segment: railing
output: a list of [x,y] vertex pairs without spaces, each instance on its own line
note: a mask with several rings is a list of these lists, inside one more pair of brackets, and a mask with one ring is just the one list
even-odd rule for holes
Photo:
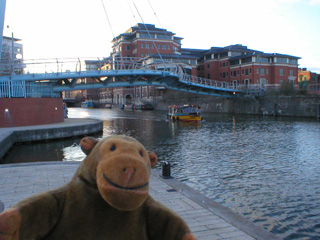
[[0,98],[7,98],[20,97],[24,98],[31,97],[44,97],[57,98],[61,96],[60,93],[57,93],[53,92],[52,85],[51,83],[32,82],[24,81],[3,81],[1,82],[0,83]]
[[104,71],[135,70],[141,69],[150,70],[158,70],[153,67],[160,64],[162,64],[164,67],[163,71],[170,71],[172,70],[167,68],[167,65],[172,67],[172,63],[166,63],[162,61],[157,61],[152,64],[148,64],[145,59],[137,58],[70,58],[65,58],[61,59],[45,59],[12,61],[2,61],[0,64],[0,76],[6,76],[28,74],[49,74],[56,73],[57,75],[67,73],[77,73],[95,71]]
[[[31,77],[42,75],[46,79],[45,77],[50,75],[50,79],[54,79],[55,75],[60,77],[63,75],[70,77],[70,75],[74,75],[77,77],[84,73],[93,72],[101,74],[105,73],[120,74],[125,75],[129,72],[136,72],[140,74],[144,72],[154,72],[161,74],[165,77],[169,75],[174,76],[182,83],[195,85],[199,87],[210,88],[216,88],[222,91],[240,91],[238,86],[228,82],[212,80],[189,75],[183,72],[182,66],[173,62],[167,62],[162,60],[142,58],[127,58],[115,57],[113,58],[75,58],[53,59],[21,60],[2,62],[0,64],[0,82],[1,96],[19,96],[24,97],[32,95],[32,92],[27,90],[24,94],[20,93],[19,89],[26,87],[30,76],[30,81],[37,79]],[[33,87],[39,86],[43,87],[41,96],[49,94],[49,90],[44,90],[45,86],[49,89],[52,85],[43,83],[43,85],[33,85]],[[28,77],[25,83],[14,76],[23,75]],[[11,80],[17,80],[16,83],[8,82],[8,75]],[[11,92],[6,90],[11,87]],[[1,78],[1,76],[6,76],[6,78]]]

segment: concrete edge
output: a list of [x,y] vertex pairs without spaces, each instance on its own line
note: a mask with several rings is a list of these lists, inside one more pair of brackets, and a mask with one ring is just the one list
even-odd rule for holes
[[8,132],[3,134],[4,136],[0,138],[0,144],[1,148],[0,153],[0,160],[15,143],[22,142],[41,141],[48,140],[68,138],[78,136],[87,135],[103,131],[103,121],[95,119],[84,119],[90,121],[85,121],[78,123],[68,123],[41,125],[30,126],[24,127],[19,127],[8,129]]
[[9,131],[5,133],[4,133],[2,137],[0,139],[0,147],[1,145],[0,152],[0,159],[5,155],[14,144],[15,142],[15,135],[14,131]]
[[4,168],[21,167],[35,166],[46,165],[62,165],[60,164],[67,165],[80,165],[81,161],[49,161],[47,162],[40,162],[22,163],[4,164],[0,164],[0,168]]
[[211,199],[198,192],[198,191],[188,186],[182,182],[173,178],[165,179],[160,176],[160,171],[156,169],[152,169],[152,175],[158,179],[162,181],[171,187],[195,202],[204,208],[218,216],[237,228],[243,231],[249,235],[256,239],[263,240],[279,240],[280,238],[253,223],[240,214],[234,212],[230,209]]

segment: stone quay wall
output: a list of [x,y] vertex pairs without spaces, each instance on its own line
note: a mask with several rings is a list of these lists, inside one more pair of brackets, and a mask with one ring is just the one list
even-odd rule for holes
[[206,96],[181,92],[167,90],[162,97],[154,98],[154,104],[157,110],[167,110],[169,105],[177,105],[190,104],[197,105],[202,107],[203,112],[220,113],[252,114],[257,115],[285,116],[296,117],[320,118],[320,96],[302,95],[284,96],[274,95],[254,98],[254,97],[224,98],[220,97]]

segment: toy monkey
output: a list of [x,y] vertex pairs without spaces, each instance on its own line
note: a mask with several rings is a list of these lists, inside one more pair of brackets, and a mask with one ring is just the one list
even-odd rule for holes
[[72,179],[69,183],[57,189],[27,198],[0,214],[0,240],[36,239],[55,240],[135,240],[197,240],[186,224],[179,216],[152,198],[148,193],[151,168],[157,163],[157,155],[151,152],[147,152],[143,145],[133,138],[126,136],[110,136],[99,141],[94,138],[88,137],[83,138],[80,144],[81,148],[86,155]]

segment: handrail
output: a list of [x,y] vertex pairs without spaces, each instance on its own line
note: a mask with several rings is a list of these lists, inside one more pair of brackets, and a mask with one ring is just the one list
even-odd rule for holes
[[[203,87],[227,89],[230,90],[239,90],[239,85],[236,86],[228,82],[213,80],[185,74],[181,65],[173,62],[165,62],[162,60],[127,57],[115,57],[113,58],[67,58],[20,60],[12,62],[10,61],[4,61],[0,62],[0,76],[24,75],[31,74],[40,74],[49,75],[56,74],[57,76],[68,73],[74,72],[80,74],[83,72],[97,71],[101,72],[106,71],[115,71],[117,72],[126,70],[126,71],[130,70],[131,72],[139,70],[156,72],[159,71],[165,74],[172,74],[178,76],[180,81],[190,85],[195,85]],[[102,70],[101,67],[107,65],[109,70]],[[10,67],[13,67],[14,71],[11,71]]]

